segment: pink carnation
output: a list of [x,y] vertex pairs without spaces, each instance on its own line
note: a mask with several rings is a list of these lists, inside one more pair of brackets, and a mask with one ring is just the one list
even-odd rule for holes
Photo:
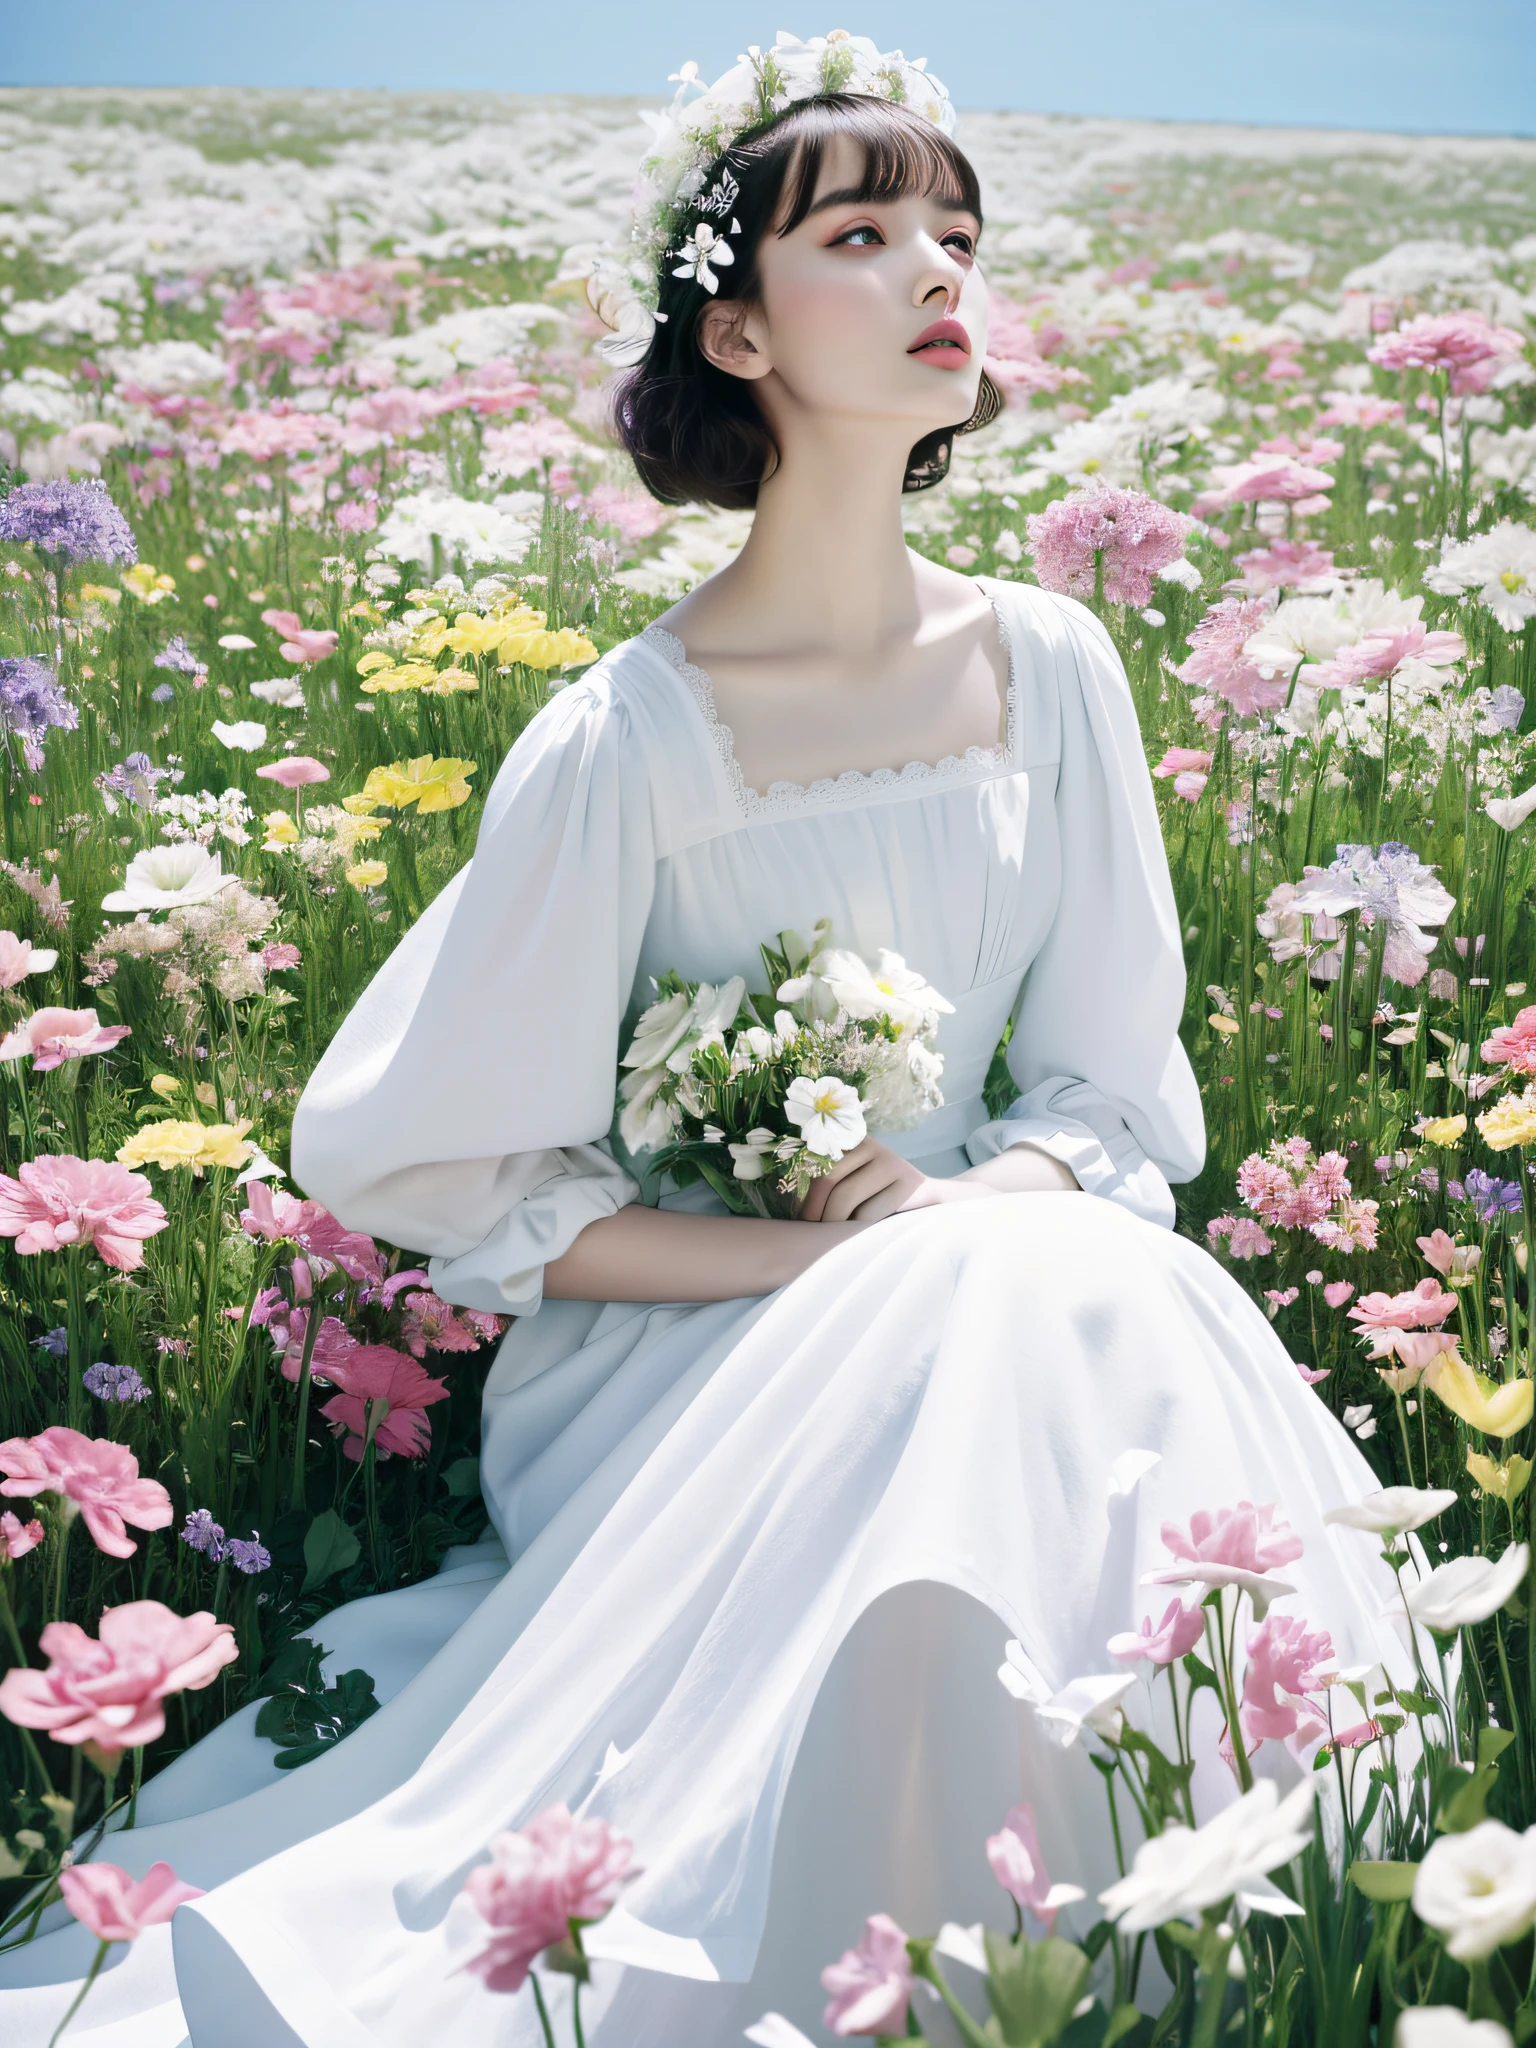
[[1482,1044],[1481,1055],[1484,1061],[1522,1075],[1536,1075],[1536,1006],[1528,1006],[1521,1009],[1509,1025],[1496,1027]]
[[46,1730],[55,1741],[68,1744],[93,1742],[108,1752],[136,1747],[157,1739],[164,1731],[163,1698],[176,1692],[205,1688],[238,1655],[233,1626],[204,1611],[181,1618],[157,1600],[138,1600],[103,1611],[97,1641],[74,1623],[55,1621],[43,1628],[38,1642],[49,1663],[46,1670],[13,1668],[0,1683],[0,1711],[16,1725]]
[[1310,1632],[1302,1618],[1272,1614],[1247,1639],[1248,1660],[1239,1712],[1244,1737],[1255,1745],[1262,1740],[1290,1740],[1301,1744],[1325,1731],[1326,1719],[1307,1697],[1330,1682],[1334,1647],[1327,1631]]
[[1265,547],[1248,551],[1235,557],[1235,564],[1243,573],[1227,588],[1240,588],[1250,595],[1261,596],[1283,587],[1306,593],[1330,586],[1335,578],[1333,553],[1309,540],[1276,538]]
[[1186,517],[1140,492],[1099,485],[1069,494],[1026,520],[1039,583],[1046,589],[1080,597],[1093,597],[1096,585],[1096,559],[1102,556],[1104,597],[1113,602],[1141,606],[1150,603],[1153,577],[1181,555],[1190,523]]
[[255,772],[258,777],[271,780],[290,790],[331,779],[331,771],[315,758],[303,755],[289,755],[277,761],[259,766]]
[[1468,309],[1443,315],[1419,315],[1403,324],[1367,351],[1368,360],[1390,370],[1424,369],[1433,372],[1449,372],[1449,390],[1460,395],[1487,391],[1500,362],[1518,358],[1524,351],[1524,338],[1517,330],[1493,325],[1481,311]]
[[131,1033],[131,1026],[101,1026],[95,1009],[73,1010],[50,1007],[41,1009],[11,1030],[0,1042],[0,1061],[18,1060],[30,1054],[35,1072],[50,1071],[68,1060],[108,1051]]
[[1154,1623],[1151,1616],[1144,1616],[1139,1630],[1120,1633],[1110,1638],[1107,1646],[1111,1655],[1124,1660],[1146,1659],[1160,1666],[1174,1663],[1197,1647],[1205,1633],[1204,1611],[1198,1603],[1187,1606],[1176,1598],[1170,1603],[1160,1622]]
[[914,1978],[905,1932],[886,1914],[868,1917],[860,1944],[821,1972],[821,1985],[832,1996],[823,2013],[823,2024],[839,2037],[858,2035],[899,2035],[905,2031]]
[[1350,1319],[1371,1330],[1390,1328],[1405,1330],[1421,1329],[1441,1324],[1457,1307],[1457,1296],[1442,1289],[1436,1279],[1426,1277],[1412,1290],[1390,1295],[1384,1292],[1365,1294],[1347,1313]]
[[45,1533],[43,1524],[35,1518],[24,1525],[12,1511],[0,1512],[0,1543],[4,1544],[7,1555],[14,1563],[42,1543]]
[[1224,704],[1195,709],[1202,723],[1216,730],[1223,721],[1226,704],[1245,717],[1284,705],[1289,679],[1280,673],[1267,678],[1247,659],[1243,649],[1269,615],[1269,606],[1261,599],[1238,600],[1229,598],[1210,608],[1189,634],[1190,654],[1176,672],[1189,689],[1208,692]]
[[33,1438],[13,1438],[0,1444],[0,1470],[8,1475],[0,1485],[0,1495],[29,1499],[43,1492],[56,1493],[75,1504],[98,1548],[111,1555],[126,1558],[138,1548],[126,1535],[126,1523],[147,1531],[167,1526],[174,1517],[170,1496],[161,1482],[140,1476],[137,1459],[127,1447],[104,1439],[93,1439],[63,1425],[53,1425]]
[[148,1179],[116,1162],[84,1160],[72,1155],[45,1155],[19,1166],[17,1179],[0,1173],[0,1236],[14,1237],[17,1252],[26,1255],[90,1245],[106,1264],[119,1270],[131,1270],[143,1264],[142,1241],[164,1229],[169,1221],[161,1203],[152,1196]]
[[416,1360],[388,1345],[359,1345],[326,1372],[343,1390],[323,1405],[321,1411],[340,1431],[348,1432],[342,1447],[344,1455],[355,1462],[362,1457],[367,1431],[367,1411],[369,1402],[388,1402],[387,1412],[373,1434],[377,1450],[409,1457],[423,1456],[430,1447],[431,1431],[423,1410],[448,1396],[446,1383],[427,1374]]
[[493,1991],[518,1992],[537,1958],[546,1948],[568,1940],[571,1920],[586,1924],[610,1912],[623,1886],[637,1873],[631,1842],[599,1818],[575,1819],[562,1803],[544,1812],[523,1830],[497,1833],[488,1844],[491,1862],[471,1870],[462,1889],[493,1931],[487,1946],[464,1965]]
[[127,1870],[111,1863],[93,1862],[73,1865],[60,1873],[58,1881],[62,1898],[69,1911],[103,1942],[131,1942],[147,1928],[168,1922],[180,1904],[205,1895],[203,1890],[179,1880],[170,1864],[157,1860],[141,1880],[135,1880]]

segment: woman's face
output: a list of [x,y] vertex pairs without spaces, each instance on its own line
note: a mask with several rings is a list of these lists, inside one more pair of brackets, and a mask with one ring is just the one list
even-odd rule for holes
[[762,301],[742,314],[734,333],[752,343],[751,352],[722,353],[733,327],[726,305],[707,317],[701,340],[720,365],[758,380],[758,397],[776,429],[789,424],[789,415],[878,419],[900,425],[909,445],[924,434],[968,419],[977,399],[987,336],[987,287],[975,253],[981,224],[974,213],[927,194],[874,203],[849,198],[861,182],[862,154],[850,137],[836,136],[825,152],[810,212],[788,235],[766,234],[757,254]]

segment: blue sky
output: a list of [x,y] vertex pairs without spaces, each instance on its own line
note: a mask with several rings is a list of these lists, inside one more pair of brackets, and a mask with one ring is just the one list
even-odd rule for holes
[[711,77],[750,42],[770,42],[779,25],[804,35],[841,25],[928,60],[960,106],[1021,108],[1051,112],[1489,134],[1536,133],[1536,63],[1532,63],[1533,0],[953,0],[944,8],[898,0],[833,1],[826,21],[762,0],[431,0],[0,0],[0,84],[197,84],[666,94],[666,75],[689,56]]

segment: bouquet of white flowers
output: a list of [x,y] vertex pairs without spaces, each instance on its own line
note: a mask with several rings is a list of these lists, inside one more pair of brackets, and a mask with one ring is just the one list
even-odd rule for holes
[[621,1060],[619,1136],[631,1154],[651,1153],[650,1172],[669,1171],[678,1186],[703,1179],[736,1214],[790,1217],[814,1180],[868,1135],[910,1128],[944,1100],[938,1083],[944,1061],[932,1048],[938,1017],[954,1008],[895,953],[882,947],[873,966],[850,951],[829,947],[830,919],[818,922],[809,948],[792,930],[760,948],[771,992],[748,995],[741,975],[720,986],[686,980],[671,969],[655,981],[657,999],[641,1015]]

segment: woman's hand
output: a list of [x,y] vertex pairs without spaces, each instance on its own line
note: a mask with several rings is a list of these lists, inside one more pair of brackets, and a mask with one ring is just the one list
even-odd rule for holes
[[980,1184],[926,1176],[900,1155],[868,1137],[813,1182],[796,1213],[800,1220],[817,1222],[874,1221],[894,1213],[956,1200],[973,1199],[996,1191]]

